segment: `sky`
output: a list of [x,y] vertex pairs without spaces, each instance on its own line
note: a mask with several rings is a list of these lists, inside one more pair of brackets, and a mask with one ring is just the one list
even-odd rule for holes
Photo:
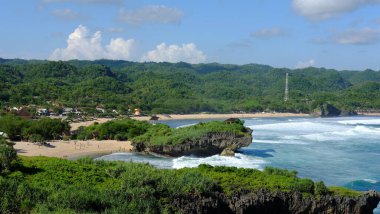
[[380,70],[380,0],[26,0],[0,0],[0,25],[2,29],[0,33],[0,58],[9,58],[62,60],[79,59],[93,60],[98,59],[118,59],[142,62],[148,61],[159,62],[172,62],[205,63],[216,62],[226,64],[246,64],[253,63],[264,64],[276,67],[301,68],[312,66],[348,70],[362,70],[367,69]]

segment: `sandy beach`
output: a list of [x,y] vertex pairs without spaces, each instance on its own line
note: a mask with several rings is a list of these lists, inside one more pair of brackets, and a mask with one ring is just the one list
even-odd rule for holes
[[56,157],[70,159],[74,159],[79,157],[88,156],[98,156],[103,155],[110,154],[114,152],[130,152],[132,149],[131,142],[127,141],[120,141],[110,140],[98,141],[94,140],[82,141],[70,140],[72,141],[52,141],[48,142],[51,146],[41,146],[28,142],[16,142],[14,147],[19,155],[28,156],[41,156]]
[[[238,114],[240,113],[226,114],[215,114],[202,113],[198,114],[185,114],[181,115],[177,114],[158,114],[159,120],[176,120],[197,119],[217,119],[238,118],[255,118],[274,117],[304,117],[309,116],[309,114],[305,114],[285,113],[244,113]],[[140,120],[148,120],[151,118],[148,116],[142,116],[140,117],[133,117],[133,119]]]
[[[275,117],[305,117],[310,115],[308,114],[283,113],[256,113],[234,114],[215,114],[202,113],[198,114],[158,114],[159,120],[176,120],[199,119],[217,119],[240,118],[254,118]],[[96,120],[81,122],[70,123],[71,130],[75,130],[82,126],[88,126],[94,124],[95,122],[99,123],[103,123],[112,120],[116,118],[97,118]],[[147,121],[150,120],[151,116],[133,116],[132,119],[143,121]]]

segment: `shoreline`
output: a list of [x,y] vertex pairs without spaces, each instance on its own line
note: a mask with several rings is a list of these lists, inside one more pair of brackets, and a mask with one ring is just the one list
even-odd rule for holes
[[84,141],[78,141],[74,140],[68,141],[59,140],[57,141],[51,141],[47,142],[51,145],[40,146],[36,144],[29,142],[22,141],[20,142],[15,142],[14,148],[16,149],[18,155],[27,156],[40,156],[55,157],[67,159],[76,159],[87,156],[94,157],[99,157],[104,155],[111,154],[117,152],[131,152],[133,148],[130,141],[103,140],[103,141],[92,140]]
[[[261,118],[282,117],[306,117],[310,116],[309,114],[293,113],[238,113],[224,114],[204,113],[200,113],[198,114],[158,114],[155,116],[159,117],[158,121],[163,120],[182,120],[203,119],[218,119],[239,118]],[[133,119],[145,121],[149,120],[152,117],[148,116],[134,116]]]
[[[311,114],[289,113],[237,113],[225,114],[203,113],[197,114],[156,114],[159,118],[158,121],[177,120],[186,120],[209,119],[218,119],[239,118],[260,118],[283,117],[309,117]],[[87,126],[91,125],[96,122],[99,123],[104,123],[118,118],[97,118],[96,120],[70,123],[71,130],[75,130],[82,126]],[[149,121],[152,116],[132,116],[129,118],[141,121]]]

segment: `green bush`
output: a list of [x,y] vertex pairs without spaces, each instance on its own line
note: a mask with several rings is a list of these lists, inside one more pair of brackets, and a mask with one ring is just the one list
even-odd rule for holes
[[317,195],[325,195],[329,194],[329,190],[328,189],[325,185],[323,181],[318,181],[320,182],[315,182],[314,187],[314,193]]
[[42,135],[38,134],[31,134],[30,136],[29,134],[29,139],[27,139],[31,142],[36,143],[40,143],[44,142],[44,139]]
[[69,132],[70,127],[67,121],[63,121],[58,119],[45,118],[37,120],[31,120],[23,119],[19,117],[12,115],[6,115],[4,116],[0,116],[0,131],[5,132],[8,136],[10,140],[23,140],[21,139],[28,140],[33,135],[37,135],[42,136],[42,139],[45,140],[62,139],[63,135]]
[[17,153],[13,146],[4,139],[0,137],[0,173],[10,170],[10,169],[15,162],[15,161],[17,157]]

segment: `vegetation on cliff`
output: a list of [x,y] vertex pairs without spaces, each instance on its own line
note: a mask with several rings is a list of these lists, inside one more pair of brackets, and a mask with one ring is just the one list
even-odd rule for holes
[[[223,207],[223,196],[228,200],[236,193],[244,191],[254,191],[264,189],[269,191],[294,192],[302,193],[304,198],[333,194],[321,181],[316,183],[309,179],[301,179],[296,176],[296,172],[272,168],[268,168],[263,171],[252,169],[240,169],[232,167],[214,167],[207,165],[202,165],[197,168],[186,168],[178,170],[170,170],[158,169],[146,164],[118,162],[96,161],[86,158],[75,161],[54,158],[40,157],[27,158],[19,156],[18,163],[11,168],[11,172],[0,174],[0,213],[100,213],[166,213],[187,212],[177,202],[183,200],[187,203],[195,203],[203,198],[218,201],[218,208],[228,212],[228,207]],[[207,206],[206,202],[203,206]]]
[[242,121],[239,123],[234,123],[228,124],[224,122],[220,121],[210,121],[212,122],[201,123],[191,126],[180,128],[175,129],[163,124],[155,125],[144,134],[133,139],[133,142],[137,143],[142,142],[147,146],[152,145],[178,145],[183,143],[187,141],[196,141],[201,138],[213,133],[225,133],[232,134],[236,136],[249,136],[252,134],[244,126]]
[[189,141],[195,140],[205,136],[210,133],[229,133],[242,136],[247,136],[251,134],[244,126],[243,121],[237,120],[238,122],[228,124],[221,121],[213,121],[204,123],[200,123],[193,126],[178,128],[172,128],[164,124],[154,124],[154,125],[144,121],[139,121],[131,119],[124,119],[122,120],[114,120],[99,124],[94,124],[87,127],[82,127],[78,132],[77,139],[83,140],[88,139],[109,140],[130,140],[137,143],[139,142],[143,142],[147,145],[177,145]]

